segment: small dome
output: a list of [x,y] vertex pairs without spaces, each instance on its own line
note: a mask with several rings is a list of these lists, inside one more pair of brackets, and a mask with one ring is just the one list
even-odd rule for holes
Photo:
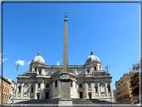
[[37,56],[31,61],[31,63],[38,62],[45,64],[45,62],[42,56],[41,57],[41,52],[39,51]]
[[100,59],[96,56],[94,54],[93,50],[91,50],[91,55],[87,58],[86,62],[95,61],[100,61]]

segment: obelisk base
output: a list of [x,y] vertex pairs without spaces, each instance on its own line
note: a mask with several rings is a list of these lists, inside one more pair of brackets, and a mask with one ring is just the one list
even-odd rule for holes
[[57,104],[62,105],[72,105],[72,99],[70,97],[70,80],[71,80],[70,76],[68,72],[63,72],[60,77],[61,91],[60,93],[61,99],[59,99],[59,103]]
[[72,105],[72,99],[59,99],[59,105]]

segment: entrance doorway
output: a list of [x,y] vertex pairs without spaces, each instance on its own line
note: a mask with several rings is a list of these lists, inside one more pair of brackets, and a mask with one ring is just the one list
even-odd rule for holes
[[89,99],[91,99],[91,94],[89,94]]
[[40,95],[38,93],[37,98],[38,100],[40,96]]
[[46,92],[46,99],[49,99],[49,92]]
[[83,92],[79,92],[80,94],[80,98],[83,98]]

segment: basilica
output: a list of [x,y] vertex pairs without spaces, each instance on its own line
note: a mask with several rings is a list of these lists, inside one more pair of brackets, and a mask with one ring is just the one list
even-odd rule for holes
[[[97,56],[95,56],[93,51],[92,49],[89,56],[89,51],[88,53],[88,57],[86,60],[84,65],[66,65],[67,66],[68,76],[62,75],[64,69],[64,65],[60,65],[59,60],[58,58],[57,65],[50,66],[46,65],[44,58],[41,56],[41,52],[39,51],[37,55],[32,60],[30,64],[29,71],[26,72],[21,75],[18,75],[17,80],[17,87],[16,96],[14,101],[15,103],[32,99],[46,99],[61,98],[61,94],[62,96],[66,90],[70,90],[69,93],[65,93],[68,94],[69,98],[90,99],[96,99],[115,102],[114,97],[112,83],[112,78],[111,74],[102,69],[102,64],[100,60]],[[62,78],[69,78],[69,88],[65,89],[61,84],[62,80]],[[65,23],[67,23],[67,19],[64,19]],[[67,60],[68,62],[68,58],[67,56]]]

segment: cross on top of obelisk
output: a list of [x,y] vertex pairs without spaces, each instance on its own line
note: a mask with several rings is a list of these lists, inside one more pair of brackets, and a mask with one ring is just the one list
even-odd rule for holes
[[64,12],[65,16],[65,20],[67,20],[67,16],[68,12]]

